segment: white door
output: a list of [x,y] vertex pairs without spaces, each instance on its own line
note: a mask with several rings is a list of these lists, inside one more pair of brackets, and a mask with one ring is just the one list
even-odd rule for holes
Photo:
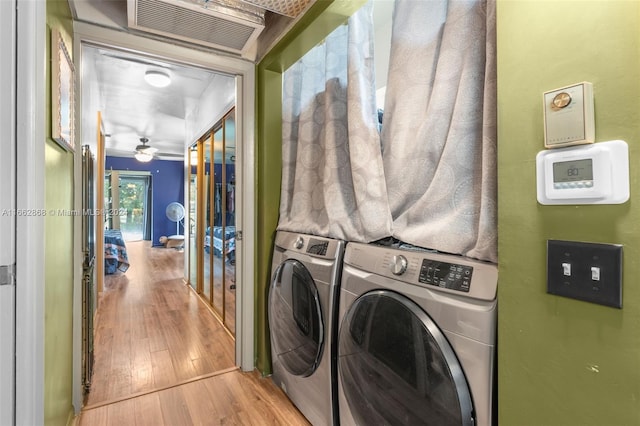
[[16,150],[15,120],[16,114],[15,73],[16,63],[16,0],[0,0],[0,53],[4,59],[0,63],[0,136],[0,287],[0,378],[0,425],[14,425],[15,413],[15,283],[14,277],[15,253],[16,196],[15,192],[16,178],[15,160]]

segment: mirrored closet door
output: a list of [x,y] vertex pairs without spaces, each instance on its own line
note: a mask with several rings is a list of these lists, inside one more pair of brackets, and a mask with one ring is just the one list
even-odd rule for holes
[[235,210],[236,188],[235,189],[236,163],[235,110],[232,109],[206,134],[192,147],[189,162],[189,201],[190,221],[189,280],[191,285],[208,304],[230,332],[235,336],[236,243]]

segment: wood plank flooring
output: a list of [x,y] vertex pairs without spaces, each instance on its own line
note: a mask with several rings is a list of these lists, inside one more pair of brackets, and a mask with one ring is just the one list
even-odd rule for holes
[[234,365],[234,340],[200,299],[182,280],[184,253],[171,249],[150,247],[149,241],[127,242],[127,249],[131,266],[127,272],[106,276],[95,324],[95,362],[91,388],[80,418],[80,425],[179,425],[204,424],[306,424],[306,420],[271,380],[262,378],[256,373],[242,373]]
[[163,426],[217,425],[310,425],[307,421],[291,403],[281,390],[268,378],[261,378],[257,372],[243,373],[237,369],[226,373],[195,381],[102,406],[83,410],[79,421],[80,426],[142,425]]

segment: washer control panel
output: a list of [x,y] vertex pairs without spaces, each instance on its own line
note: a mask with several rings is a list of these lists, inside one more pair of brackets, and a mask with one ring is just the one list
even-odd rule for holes
[[[345,247],[343,277],[348,273],[384,287],[394,288],[401,292],[406,291],[413,292],[420,288],[426,291],[452,294],[480,300],[495,300],[497,292],[498,269],[495,264],[461,256],[427,251],[392,248],[370,244],[350,242]],[[342,286],[350,291],[358,292],[359,285],[343,279]],[[415,286],[410,288],[404,285]],[[354,288],[349,287],[353,284]]]
[[430,259],[423,259],[419,276],[419,282],[440,287],[465,292],[469,292],[474,267],[470,266],[443,262]]

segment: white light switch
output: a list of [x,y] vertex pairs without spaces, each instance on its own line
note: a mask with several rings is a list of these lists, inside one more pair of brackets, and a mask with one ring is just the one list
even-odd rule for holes
[[571,276],[571,264],[569,263],[562,263],[563,272],[564,276]]
[[591,279],[594,281],[600,281],[600,268],[598,267],[591,267]]

